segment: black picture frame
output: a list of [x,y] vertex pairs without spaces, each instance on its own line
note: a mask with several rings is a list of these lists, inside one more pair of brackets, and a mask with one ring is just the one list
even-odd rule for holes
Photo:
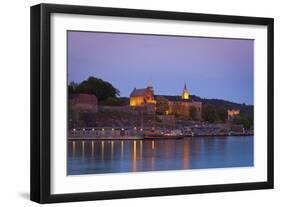
[[[35,202],[44,203],[62,202],[96,200],[156,196],[203,193],[230,191],[235,191],[261,189],[271,189],[274,185],[274,156],[273,137],[274,109],[273,105],[274,85],[273,57],[274,47],[274,20],[269,18],[221,15],[188,13],[161,11],[143,10],[112,8],[64,5],[45,4],[40,4],[31,7],[31,34],[30,38],[31,44],[31,148],[30,157],[31,161],[30,188],[30,199]],[[255,182],[231,184],[207,185],[199,186],[175,187],[113,191],[99,192],[91,192],[68,194],[50,194],[51,184],[50,172],[51,168],[50,153],[51,148],[50,137],[51,124],[50,103],[51,98],[50,83],[51,78],[50,69],[50,46],[50,34],[51,30],[50,15],[53,13],[59,13],[124,17],[189,21],[200,22],[212,22],[257,25],[263,25],[267,26],[268,41],[267,54],[268,63],[267,66],[268,81],[267,90],[268,94],[267,99],[267,110],[268,114],[267,121],[268,132],[267,137],[267,173],[268,177],[266,182]]]

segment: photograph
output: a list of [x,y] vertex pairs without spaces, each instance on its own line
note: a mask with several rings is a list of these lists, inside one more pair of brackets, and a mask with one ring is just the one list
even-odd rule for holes
[[254,153],[254,39],[248,39],[213,37],[128,33],[116,33],[112,32],[67,30],[67,118],[67,176],[91,174],[128,173],[160,171],[198,170],[220,168],[254,168]]
[[227,13],[193,13],[186,11],[152,10],[127,8],[56,4],[37,4],[30,8],[30,62],[30,96],[30,200],[40,203],[49,203],[180,195],[268,189],[274,189],[274,18],[245,15],[234,15]]

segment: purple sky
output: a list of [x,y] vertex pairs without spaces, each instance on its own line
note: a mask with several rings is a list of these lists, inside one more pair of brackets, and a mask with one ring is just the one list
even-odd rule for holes
[[68,82],[73,81],[78,83],[86,79],[90,76],[97,77],[109,82],[116,88],[120,90],[120,95],[128,97],[134,87],[139,88],[143,88],[150,84],[154,87],[155,94],[168,95],[178,95],[181,93],[185,83],[191,94],[199,96],[203,98],[214,98],[223,99],[240,103],[253,104],[253,40],[224,39],[214,38],[200,38],[188,37],[126,34],[110,33],[84,32],[76,32],[68,31]]

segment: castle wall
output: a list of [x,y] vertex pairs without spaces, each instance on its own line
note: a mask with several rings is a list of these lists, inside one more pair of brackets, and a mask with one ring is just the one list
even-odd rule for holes
[[98,111],[98,107],[97,106],[98,102],[96,96],[92,94],[77,94],[75,95],[69,99],[69,105],[70,109],[74,110],[78,112],[94,112],[94,113]]
[[194,106],[196,109],[196,119],[201,120],[202,118],[202,110],[203,106],[202,108],[202,102],[191,102],[190,104],[189,102],[189,107]]
[[196,110],[196,119],[201,120],[202,118],[202,102],[189,102],[173,101],[169,101],[169,107],[168,114],[176,114],[182,116],[186,116],[184,117],[190,118],[190,111],[191,107],[194,107]]

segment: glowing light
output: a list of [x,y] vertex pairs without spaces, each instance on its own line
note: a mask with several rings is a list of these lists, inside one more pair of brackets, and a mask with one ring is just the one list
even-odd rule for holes
[[143,145],[142,140],[140,140],[140,159],[142,159],[142,157]]
[[111,159],[113,159],[114,153],[114,143],[115,142],[111,141]]
[[190,149],[189,141],[184,141],[183,148],[183,155],[182,164],[184,169],[188,169],[189,167],[189,161],[190,157],[189,159],[190,150],[189,147]]
[[134,162],[136,160],[137,152],[137,144],[135,140],[134,141],[133,145],[134,143],[133,148],[134,158],[133,156]]
[[103,160],[104,156],[104,141],[102,141],[101,144],[101,160]]
[[133,148],[133,158],[132,167],[132,171],[135,171],[133,172],[137,171],[137,160],[136,162],[137,158],[137,144],[135,140],[134,139]]
[[122,140],[121,142],[121,161],[123,158],[124,146],[124,142]]
[[186,99],[185,100],[189,99],[189,96],[188,92],[183,92],[182,97],[182,99]]
[[84,160],[85,152],[85,141],[82,141],[82,157]]
[[94,141],[92,141],[91,146],[91,156],[94,157],[94,143],[95,145]]
[[74,142],[73,140],[72,146],[72,150],[73,156],[75,156],[76,146],[75,140]]
[[232,109],[231,110],[227,110],[228,116],[228,118],[232,118],[240,114],[240,110],[238,109],[239,110]]
[[141,106],[144,102],[144,98],[141,96],[137,96],[139,97],[131,97],[130,100],[130,106]]
[[185,100],[189,99],[189,93],[185,84],[182,94],[182,99],[186,99]]

